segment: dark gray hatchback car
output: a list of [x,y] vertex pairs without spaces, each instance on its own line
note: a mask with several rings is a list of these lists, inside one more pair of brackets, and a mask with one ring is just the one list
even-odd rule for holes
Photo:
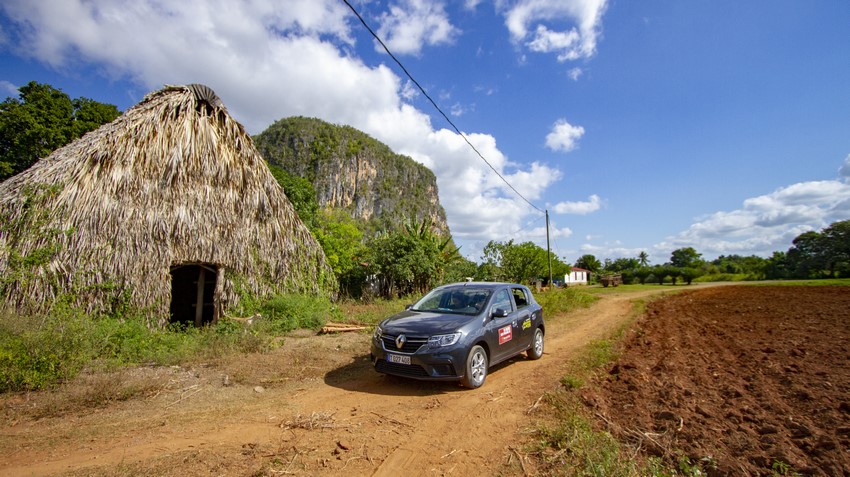
[[376,328],[371,345],[371,358],[377,372],[423,380],[459,380],[465,387],[476,388],[484,384],[489,367],[524,352],[532,359],[538,359],[543,355],[545,327],[542,308],[536,301],[528,288],[520,284],[480,282],[464,282],[438,287],[404,311],[384,319]]

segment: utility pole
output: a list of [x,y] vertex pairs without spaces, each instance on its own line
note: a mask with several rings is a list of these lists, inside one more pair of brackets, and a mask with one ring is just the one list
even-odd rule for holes
[[547,246],[547,253],[548,265],[549,279],[548,284],[551,290],[553,287],[553,280],[552,271],[551,254],[549,232],[549,219],[548,208],[545,212],[546,218],[546,224]]

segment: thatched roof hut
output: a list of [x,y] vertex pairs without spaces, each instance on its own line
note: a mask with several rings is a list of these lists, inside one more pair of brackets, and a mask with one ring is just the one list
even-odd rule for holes
[[171,86],[152,93],[114,121],[60,149],[0,185],[0,291],[6,304],[24,312],[44,312],[61,299],[92,312],[109,312],[124,306],[149,309],[159,327],[172,320],[200,323],[214,322],[221,313],[236,305],[243,293],[259,297],[285,292],[321,294],[331,292],[335,282],[320,245],[305,227],[243,127],[233,119],[213,91],[201,85]]

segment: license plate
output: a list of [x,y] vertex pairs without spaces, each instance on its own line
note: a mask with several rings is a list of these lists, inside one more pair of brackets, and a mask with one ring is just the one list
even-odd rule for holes
[[409,365],[411,364],[410,356],[387,354],[387,362],[402,364]]

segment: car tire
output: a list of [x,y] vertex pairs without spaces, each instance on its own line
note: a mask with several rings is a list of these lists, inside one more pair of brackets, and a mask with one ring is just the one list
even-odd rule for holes
[[527,355],[529,359],[536,360],[541,358],[543,354],[544,350],[544,334],[541,328],[537,328],[534,333],[531,346],[527,351]]
[[488,372],[488,357],[484,348],[479,345],[474,345],[470,351],[466,360],[465,373],[461,383],[467,388],[474,389],[483,385]]

